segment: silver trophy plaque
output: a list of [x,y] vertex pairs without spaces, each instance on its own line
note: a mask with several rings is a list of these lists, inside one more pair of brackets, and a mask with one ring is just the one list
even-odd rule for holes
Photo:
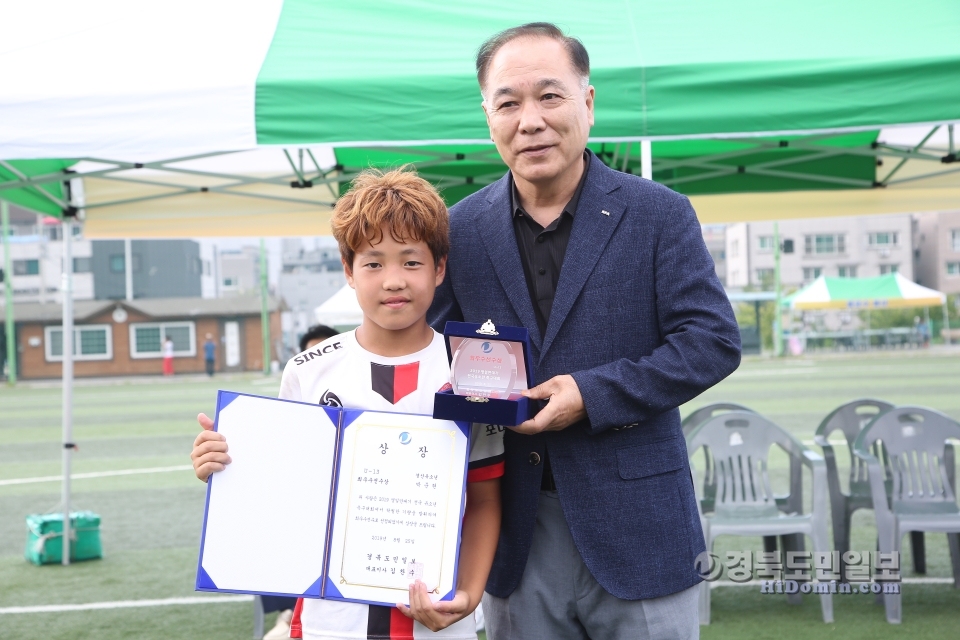
[[517,379],[517,360],[511,343],[485,338],[465,338],[459,344],[453,356],[451,364],[452,390],[459,395],[499,399],[508,398],[514,389]]

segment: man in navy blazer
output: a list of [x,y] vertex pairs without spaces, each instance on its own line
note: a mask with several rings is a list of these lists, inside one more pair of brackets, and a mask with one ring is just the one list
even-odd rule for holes
[[678,408],[737,369],[740,359],[739,330],[703,240],[698,221],[687,198],[653,182],[612,170],[585,148],[593,116],[594,88],[589,85],[589,61],[584,46],[547,23],[534,23],[496,34],[478,52],[477,71],[491,136],[511,172],[451,208],[451,251],[445,283],[438,289],[429,317],[439,331],[448,319],[528,327],[536,386],[528,397],[550,400],[535,418],[505,432],[506,474],[502,481],[502,529],[483,604],[490,640],[545,638],[697,638],[697,557],[705,549]]

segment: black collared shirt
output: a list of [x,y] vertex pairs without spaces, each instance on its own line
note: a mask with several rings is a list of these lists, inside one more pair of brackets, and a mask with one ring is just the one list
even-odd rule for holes
[[541,337],[544,336],[549,319],[564,258],[571,234],[574,217],[589,168],[590,154],[584,151],[584,171],[576,190],[559,217],[545,228],[535,221],[521,206],[515,184],[511,184],[513,220],[516,239],[525,277],[536,314]]

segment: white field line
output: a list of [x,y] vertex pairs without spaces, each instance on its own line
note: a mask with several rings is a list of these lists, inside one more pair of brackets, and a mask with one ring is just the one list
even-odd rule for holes
[[[902,578],[899,583],[906,584],[953,584],[953,578],[941,577],[930,577],[914,578]],[[762,581],[756,580],[740,583],[725,580],[711,583],[711,589],[715,588],[736,587],[759,587]]]
[[229,596],[216,596],[190,597],[144,600],[110,601],[78,604],[47,605],[0,608],[0,615],[11,614],[38,613],[52,613],[77,611],[147,607],[227,603],[248,602],[254,600],[252,595],[231,595]]
[[[179,471],[192,470],[192,465],[178,465],[175,466],[134,469],[129,469],[72,474],[70,479],[87,479],[108,477],[171,472]],[[58,482],[62,480],[62,475],[52,476],[6,479],[0,481],[0,486],[16,485],[49,482]]]
[[[189,605],[246,602],[252,601],[254,596],[246,595],[188,597],[146,600],[111,601],[77,604],[47,605],[0,608],[0,615],[34,613],[52,613],[76,611],[147,607]],[[908,584],[950,584],[954,581],[950,578],[904,578],[901,583]],[[758,586],[754,582],[738,583],[727,581],[711,583],[711,588],[728,587],[741,587]]]
[[777,376],[806,375],[814,375],[819,374],[822,370],[815,368],[804,368],[802,369],[768,369],[746,370],[738,370],[731,374],[730,378],[747,378]]
[[[844,446],[847,444],[845,439],[828,439],[828,443],[833,446]],[[806,446],[820,446],[813,440],[803,440],[802,443]],[[952,438],[948,438],[947,442],[955,445],[960,444],[960,439]]]

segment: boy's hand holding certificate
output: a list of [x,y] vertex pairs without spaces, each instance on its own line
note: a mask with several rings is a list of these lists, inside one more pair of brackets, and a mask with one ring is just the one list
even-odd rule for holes
[[229,441],[232,464],[210,478],[197,580],[198,590],[263,593],[385,604],[407,603],[411,583],[422,581],[431,600],[452,599],[456,585],[456,570],[470,433],[468,425],[416,415],[340,409],[220,391],[216,428]]

